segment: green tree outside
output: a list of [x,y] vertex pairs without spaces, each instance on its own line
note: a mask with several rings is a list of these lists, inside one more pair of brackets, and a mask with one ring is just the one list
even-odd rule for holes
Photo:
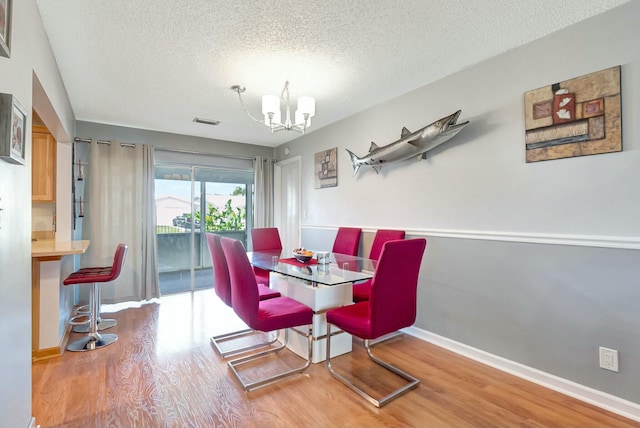
[[[230,198],[222,209],[221,209],[211,204],[207,204],[207,211],[205,217],[205,232],[224,231],[238,231],[246,229],[246,208],[240,207],[234,209],[231,205],[232,200]],[[195,213],[196,222],[201,222],[201,215],[200,211]],[[242,190],[239,186],[234,192],[234,195],[236,195],[235,191]],[[185,217],[190,215],[185,213]]]

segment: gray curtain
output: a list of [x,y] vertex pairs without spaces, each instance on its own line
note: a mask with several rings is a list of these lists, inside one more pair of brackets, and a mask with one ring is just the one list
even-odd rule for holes
[[86,253],[81,256],[81,267],[104,266],[111,265],[117,244],[124,243],[128,245],[128,249],[123,270],[117,280],[110,286],[102,287],[102,303],[115,303],[146,300],[159,297],[159,284],[157,270],[157,249],[155,237],[155,216],[153,146],[114,143],[100,144],[93,142],[90,147],[89,159],[87,167],[86,209],[83,228],[83,237],[90,240],[90,245]]

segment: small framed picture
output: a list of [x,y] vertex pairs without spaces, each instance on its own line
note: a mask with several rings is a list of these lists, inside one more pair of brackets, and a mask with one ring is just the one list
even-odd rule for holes
[[25,110],[14,96],[10,94],[0,94],[0,157],[8,162],[24,165],[25,161],[26,135],[25,128],[27,124],[27,115]]
[[8,58],[10,57],[11,35],[12,0],[0,0],[0,55]]

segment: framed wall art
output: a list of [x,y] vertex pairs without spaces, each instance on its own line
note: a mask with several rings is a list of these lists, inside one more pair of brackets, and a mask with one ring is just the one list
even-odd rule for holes
[[330,187],[337,187],[337,147],[317,153],[314,156],[315,189]]
[[0,94],[0,158],[8,162],[25,165],[25,159],[26,137],[25,129],[27,122],[27,115],[25,110],[14,96],[10,94]]
[[10,56],[11,37],[12,5],[12,0],[0,0],[0,55],[9,58]]
[[611,68],[546,86],[524,93],[525,123],[526,162],[532,162],[622,151],[621,112],[621,66]]

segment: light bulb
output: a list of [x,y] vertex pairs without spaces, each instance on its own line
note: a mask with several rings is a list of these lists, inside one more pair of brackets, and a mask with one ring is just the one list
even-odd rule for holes
[[302,96],[298,98],[298,110],[303,114],[307,114],[311,117],[315,115],[315,98],[306,96]]

